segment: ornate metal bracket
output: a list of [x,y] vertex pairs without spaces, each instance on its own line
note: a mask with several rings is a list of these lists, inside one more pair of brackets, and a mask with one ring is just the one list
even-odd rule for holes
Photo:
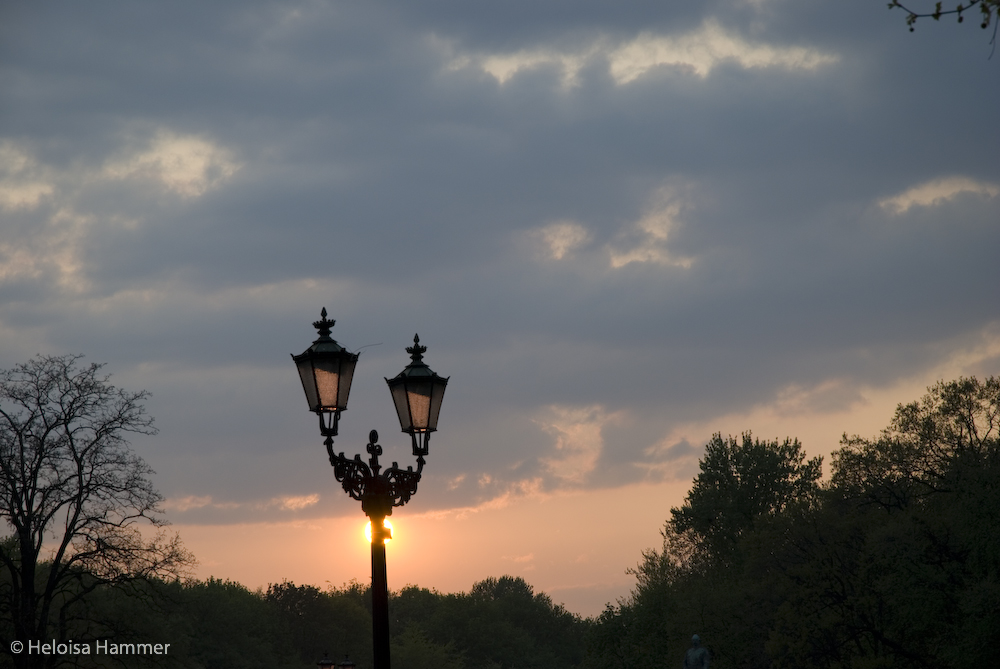
[[368,463],[363,462],[360,455],[355,455],[353,459],[346,458],[344,453],[334,454],[332,434],[326,434],[325,444],[336,479],[341,483],[344,490],[353,498],[362,502],[362,507],[366,515],[373,520],[373,526],[392,513],[392,508],[406,504],[416,491],[425,461],[422,454],[417,456],[417,470],[410,466],[402,470],[395,461],[391,467],[382,472],[378,459],[384,450],[378,443],[378,433],[373,429],[369,435],[369,442],[366,447],[369,456]]

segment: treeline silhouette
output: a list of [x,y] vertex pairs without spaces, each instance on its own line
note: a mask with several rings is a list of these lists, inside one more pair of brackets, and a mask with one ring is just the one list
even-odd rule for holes
[[[845,435],[824,480],[821,458],[808,459],[798,440],[761,440],[748,433],[738,437],[713,436],[684,504],[669,511],[661,549],[645,552],[633,572],[637,580],[632,593],[591,620],[572,614],[520,578],[506,576],[478,581],[468,593],[444,594],[412,585],[390,595],[391,662],[401,669],[589,669],[678,667],[695,632],[712,654],[712,668],[872,668],[993,666],[1000,634],[1000,378],[939,382],[921,400],[899,406],[888,428],[872,438]],[[355,582],[326,589],[284,582],[256,592],[232,581],[147,580],[94,587],[81,572],[75,618],[58,620],[51,633],[58,640],[171,643],[167,655],[138,657],[50,656],[29,666],[237,668],[311,668],[325,652],[339,662],[346,653],[362,669],[371,666],[371,598],[367,587]],[[14,636],[9,611],[0,611],[0,630],[6,652]]]
[[[56,638],[87,642],[94,649],[98,640],[114,643],[170,643],[166,655],[116,656],[105,654],[49,656],[36,666],[117,667],[182,667],[186,669],[312,669],[324,654],[339,663],[347,653],[360,669],[372,667],[371,588],[356,583],[325,589],[285,582],[254,591],[239,583],[211,578],[207,580],[172,581],[150,580],[126,589],[108,585],[88,593],[86,616],[80,616]],[[565,610],[520,578],[506,576],[478,581],[468,593],[444,594],[411,585],[390,595],[391,654],[393,666],[408,669],[457,669],[519,667],[554,669],[580,666],[585,652],[585,638],[591,622]],[[9,619],[2,622],[7,648],[11,640]],[[0,659],[0,666],[13,660],[8,656]]]
[[715,436],[708,446],[698,475],[683,506],[671,510],[661,550],[647,552],[635,571],[637,585],[628,599],[606,609],[593,628],[585,667],[679,667],[692,634],[697,633],[713,655],[713,668],[890,668],[995,666],[1000,638],[1000,379],[991,377],[982,382],[974,378],[936,384],[921,401],[899,406],[890,425],[874,439],[844,436],[839,450],[833,454],[831,478],[821,483],[818,460],[806,461],[798,441],[760,441],[747,434],[740,439]]

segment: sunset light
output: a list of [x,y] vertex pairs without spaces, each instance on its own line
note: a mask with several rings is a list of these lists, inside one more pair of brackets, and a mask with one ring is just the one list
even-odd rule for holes
[[[383,543],[388,544],[392,539],[393,526],[387,517],[383,522],[383,527],[388,530],[388,536],[384,538]],[[370,520],[366,523],[365,530],[365,538],[368,543],[372,543],[372,525]]]
[[[990,666],[1000,623],[1000,261],[1000,55],[994,55],[1000,0],[901,0],[650,2],[502,2],[366,0],[237,0],[107,3],[55,0],[0,4],[0,409],[0,667],[268,667],[390,669],[583,669],[668,666],[733,667]],[[100,649],[136,645],[161,658],[94,657]],[[981,441],[954,459],[934,434]]]

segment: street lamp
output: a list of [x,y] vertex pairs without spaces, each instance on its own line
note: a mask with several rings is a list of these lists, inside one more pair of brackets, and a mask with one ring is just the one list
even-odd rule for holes
[[376,430],[371,431],[366,449],[370,456],[367,465],[357,453],[352,460],[333,451],[333,437],[338,435],[340,413],[346,409],[358,354],[349,352],[329,336],[335,321],[326,319],[327,313],[323,307],[320,320],[312,323],[320,335],[304,353],[292,356],[297,367],[310,410],[319,416],[320,430],[336,478],[351,497],[361,501],[363,510],[371,522],[374,669],[390,669],[389,650],[388,605],[385,542],[392,535],[383,523],[394,507],[406,504],[417,490],[428,449],[430,433],[436,431],[443,395],[449,379],[437,375],[421,359],[427,348],[420,345],[418,336],[414,335],[414,346],[406,348],[412,360],[398,376],[386,380],[392,395],[402,431],[410,435],[417,468],[399,469],[397,462],[383,472],[377,458],[383,453]]

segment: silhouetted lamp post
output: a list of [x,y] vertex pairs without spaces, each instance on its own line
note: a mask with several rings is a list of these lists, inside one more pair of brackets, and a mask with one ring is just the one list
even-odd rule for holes
[[349,352],[329,336],[335,321],[328,319],[325,307],[320,320],[312,323],[320,335],[304,353],[292,356],[297,367],[310,410],[319,416],[320,429],[335,476],[349,496],[362,502],[362,509],[371,521],[371,535],[374,660],[374,669],[390,669],[389,648],[388,607],[385,543],[392,535],[383,523],[394,507],[406,504],[417,490],[428,449],[430,433],[436,431],[443,395],[449,379],[438,376],[421,360],[426,347],[420,345],[418,336],[414,336],[414,346],[406,348],[412,360],[399,375],[387,380],[402,430],[410,435],[417,468],[399,469],[397,462],[382,472],[377,458],[382,454],[376,430],[371,431],[366,449],[370,456],[366,465],[359,454],[350,459],[333,451],[333,437],[338,435],[340,413],[346,410],[358,354]]

